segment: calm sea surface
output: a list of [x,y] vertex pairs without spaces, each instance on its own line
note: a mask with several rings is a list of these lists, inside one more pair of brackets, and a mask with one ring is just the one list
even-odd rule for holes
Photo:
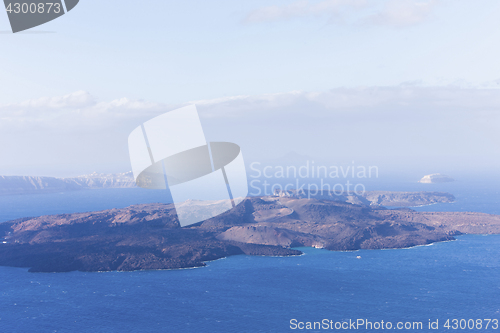
[[[397,250],[365,250],[353,252],[332,252],[317,249],[303,248],[304,256],[282,258],[238,256],[211,262],[204,268],[164,271],[85,273],[28,273],[27,269],[0,267],[0,332],[285,332],[302,331],[319,332],[327,330],[291,330],[289,321],[296,318],[297,322],[317,322],[326,319],[334,324],[362,319],[374,323],[389,322],[395,327],[399,323],[422,322],[423,329],[406,331],[438,332],[461,331],[459,321],[457,330],[444,328],[447,319],[468,319],[482,319],[482,331],[500,332],[491,321],[487,331],[485,319],[500,319],[500,236],[465,235],[455,241]],[[136,203],[169,202],[163,192],[137,189],[110,189],[39,195],[0,197],[0,221],[21,217],[123,207]],[[457,203],[416,208],[422,210],[477,211],[500,214],[498,187],[491,184],[464,184],[458,183],[424,186],[413,183],[387,184],[387,190],[433,190],[453,193],[457,198]],[[439,330],[428,330],[429,320],[439,323]],[[359,331],[385,331],[372,329],[360,326]]]

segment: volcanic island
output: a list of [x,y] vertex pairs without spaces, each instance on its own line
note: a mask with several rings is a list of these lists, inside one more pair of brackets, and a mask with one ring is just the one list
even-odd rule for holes
[[463,234],[500,234],[500,216],[474,212],[418,212],[407,207],[428,204],[453,202],[455,198],[451,194],[439,192],[367,192],[362,195],[348,194],[341,196],[325,193],[315,196],[293,191],[278,191],[271,196],[247,197],[236,207],[218,216],[187,227],[180,227],[174,205],[157,203],[136,205],[125,208],[91,212],[31,217],[0,223],[0,266],[28,267],[30,272],[107,271],[122,271],[187,268],[204,266],[206,262],[233,255],[289,256],[302,254],[298,247],[313,247],[336,251],[401,248],[453,240],[455,236]]

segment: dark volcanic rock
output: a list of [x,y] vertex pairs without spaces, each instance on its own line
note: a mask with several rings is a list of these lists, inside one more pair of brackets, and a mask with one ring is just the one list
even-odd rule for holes
[[308,246],[337,250],[400,248],[453,239],[454,235],[465,233],[500,233],[500,217],[481,213],[433,212],[417,212],[410,209],[399,209],[393,210],[339,201],[284,197],[253,197],[246,199],[235,208],[225,213],[196,225],[180,229],[173,205],[157,204],[137,205],[122,209],[114,209],[97,212],[68,214],[19,219],[0,224],[0,265],[22,267],[30,267],[31,272],[97,271],[155,269],[167,269],[204,266],[206,261],[239,254],[284,256],[301,254],[291,247]]

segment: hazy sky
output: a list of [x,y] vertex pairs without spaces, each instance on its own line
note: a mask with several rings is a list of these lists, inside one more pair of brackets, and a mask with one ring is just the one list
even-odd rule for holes
[[129,132],[143,121],[176,107],[197,101],[208,140],[221,140],[239,143],[246,159],[269,159],[291,151],[340,163],[354,159],[363,163],[417,168],[423,172],[441,172],[458,168],[493,170],[499,167],[500,119],[500,1],[325,0],[321,1],[113,1],[82,0],[75,9],[58,19],[23,33],[11,34],[6,12],[0,12],[0,153],[0,174],[72,175],[96,171],[128,171],[127,137]]

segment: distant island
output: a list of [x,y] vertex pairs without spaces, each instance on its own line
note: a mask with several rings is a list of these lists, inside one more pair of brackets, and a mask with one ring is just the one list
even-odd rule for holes
[[[292,248],[303,246],[339,250],[402,248],[442,241],[453,240],[457,234],[500,234],[500,216],[480,213],[440,212],[417,212],[408,208],[388,209],[375,205],[314,198],[310,199],[277,193],[273,196],[247,198],[232,210],[191,227],[180,228],[173,205],[163,204],[134,205],[127,208],[85,213],[67,214],[26,218],[0,223],[0,266],[29,267],[31,272],[99,271],[127,271],[147,269],[171,269],[203,266],[208,261],[239,254],[275,256],[298,255],[302,252]],[[422,197],[422,194],[384,192],[382,202],[388,198]]]
[[311,198],[321,200],[338,201],[361,205],[378,206],[405,207],[412,207],[428,205],[438,203],[451,203],[455,201],[455,197],[451,194],[443,192],[402,192],[380,191],[365,191],[360,193],[350,192],[320,191],[296,190],[275,190],[274,195],[279,197],[300,198]]
[[95,173],[69,178],[44,177],[30,176],[0,176],[0,195],[13,195],[22,194],[45,193],[49,193],[71,191],[86,189],[101,188],[125,188],[136,187],[135,181],[131,172],[116,174],[103,174]]
[[422,183],[440,183],[451,182],[455,181],[454,179],[448,176],[442,174],[436,173],[437,174],[433,174],[427,175],[421,178],[419,182]]
[[[64,192],[88,189],[107,188],[134,188],[136,185],[132,172],[123,172],[125,173],[113,174],[95,173],[67,178],[28,176],[0,176],[0,195],[9,195]],[[439,202],[442,203],[451,202],[455,199],[451,194],[434,192],[432,195],[422,194],[428,192],[401,192],[379,191],[366,191],[362,194],[358,195],[354,193],[342,193],[338,195],[333,192],[320,192],[318,193],[314,192],[314,197],[318,198],[322,197],[327,200],[334,200],[360,204],[366,204],[388,206],[397,206],[406,207],[426,205]],[[454,180],[444,175],[436,174],[424,176],[420,181],[422,183],[434,183]],[[293,190],[288,191],[283,191],[282,195],[287,196],[294,196],[311,197],[305,189],[300,194]]]

